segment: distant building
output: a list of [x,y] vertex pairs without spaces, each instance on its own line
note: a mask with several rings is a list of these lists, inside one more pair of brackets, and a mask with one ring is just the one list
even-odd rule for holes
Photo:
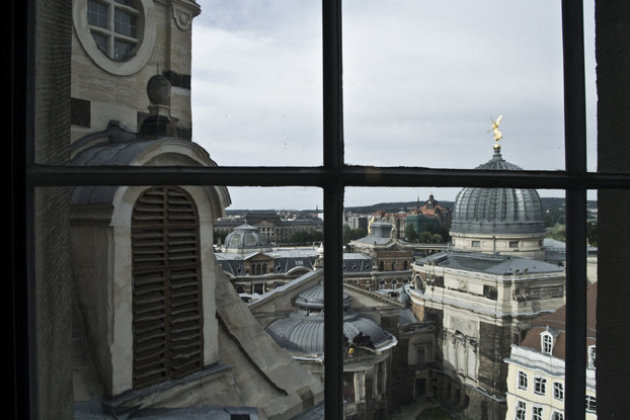
[[[556,263],[565,266],[566,262],[566,244],[567,243],[550,238],[545,238],[543,242],[544,248],[545,261]],[[597,282],[597,273],[598,259],[597,254],[598,250],[597,247],[587,246],[587,258],[586,263],[587,277],[587,281],[589,285]]]
[[276,245],[288,243],[293,235],[299,232],[316,232],[323,233],[323,220],[318,217],[304,217],[287,219],[272,211],[248,211],[243,217],[225,217],[216,221],[214,225],[214,231],[221,234],[228,234],[232,232],[239,226],[246,224],[256,228],[267,237],[270,242]]
[[[361,419],[389,418],[391,412],[404,404],[424,399],[424,385],[435,362],[435,324],[418,322],[404,303],[344,282],[344,334],[347,340],[344,350],[344,409],[346,418]],[[324,341],[323,320],[323,270],[317,269],[267,293],[249,304],[249,308],[260,323],[282,347],[288,351],[319,380],[323,380],[323,345]],[[310,410],[295,419],[308,419],[323,418],[321,411],[316,409],[319,414],[313,414]]]
[[345,223],[352,229],[364,229],[367,233],[368,225],[368,217],[361,215],[352,215],[346,214],[346,218]]
[[501,417],[505,411],[506,370],[502,360],[509,352],[510,344],[519,342],[530,327],[533,319],[538,315],[552,311],[564,303],[564,270],[559,266],[535,260],[501,255],[491,255],[461,251],[445,251],[418,261],[413,267],[413,284],[415,288],[409,291],[415,316],[420,320],[436,322],[440,327],[438,339],[442,363],[441,371],[435,373],[433,383],[427,392],[445,405],[464,411],[466,415],[476,418],[486,412],[489,418]]
[[407,215],[406,221],[406,225],[412,225],[416,234],[426,230],[437,231],[441,229],[448,231],[451,227],[452,215],[451,210],[448,208],[439,204],[439,203],[431,193],[428,200],[424,202],[421,207],[419,201],[417,207]]
[[[391,349],[398,344],[396,337],[382,328],[372,319],[353,312],[350,308],[351,297],[344,295],[344,314],[343,333],[346,341],[344,352],[344,418],[349,419],[377,419],[386,418],[390,408],[388,395],[391,381]],[[324,324],[324,304],[323,283],[319,284],[299,294],[294,303],[296,307],[295,312],[274,321],[266,327],[266,331],[297,360],[323,382]]]
[[[565,287],[565,273],[561,265],[543,262],[542,238],[544,234],[538,194],[533,190],[502,188],[464,188],[457,196],[451,230],[454,247],[416,261],[412,267],[412,287],[409,291],[413,312],[420,321],[434,321],[437,328],[437,356],[440,366],[433,371],[425,393],[445,407],[474,419],[504,419],[506,411],[507,369],[503,361],[509,354],[511,344],[519,343],[531,326],[533,319],[543,314],[554,311],[564,303]],[[495,148],[493,159],[478,168],[515,170],[519,168],[503,160],[499,148]]]
[[[541,316],[533,321],[533,327],[519,344],[512,344],[510,356],[504,360],[508,365],[507,388],[507,410],[506,419],[541,419],[564,420],[565,351],[572,351],[565,346],[566,307],[563,306],[553,313]],[[587,354],[585,418],[589,420],[597,419],[596,376],[596,324],[597,282],[587,288]]]
[[399,271],[406,272],[410,270],[410,266],[413,261],[413,249],[406,247],[404,243],[392,236],[393,227],[391,223],[383,222],[373,222],[371,226],[370,233],[365,237],[350,242],[349,247],[355,252],[359,252],[374,258],[377,271]]

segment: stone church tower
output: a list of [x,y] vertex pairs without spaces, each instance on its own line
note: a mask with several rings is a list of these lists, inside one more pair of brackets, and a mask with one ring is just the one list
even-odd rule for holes
[[[322,399],[323,386],[266,335],[216,263],[213,250],[213,223],[231,203],[228,190],[221,186],[82,186],[74,188],[71,195],[71,245],[75,301],[73,310],[75,415],[107,414],[116,417],[143,413],[144,409],[165,410],[174,418],[199,411],[209,418],[226,418],[225,406],[241,417],[288,418]],[[207,151],[192,141],[190,86],[192,20],[201,10],[193,0],[73,0],[73,23],[71,77],[71,125],[70,166],[217,166]]]

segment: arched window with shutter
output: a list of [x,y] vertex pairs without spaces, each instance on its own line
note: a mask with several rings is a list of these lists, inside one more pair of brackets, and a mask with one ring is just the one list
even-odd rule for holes
[[138,388],[182,377],[202,368],[203,364],[203,351],[200,248],[199,243],[199,220],[196,206],[189,194],[181,188],[168,186],[147,188],[138,198],[133,209],[131,227],[132,243],[133,297],[133,387]]

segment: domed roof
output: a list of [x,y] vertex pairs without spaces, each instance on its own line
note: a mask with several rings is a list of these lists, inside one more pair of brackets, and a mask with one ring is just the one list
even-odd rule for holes
[[[310,315],[294,314],[284,318],[276,320],[265,329],[280,346],[290,351],[302,353],[311,353],[324,354],[324,314]],[[350,343],[359,335],[369,338],[375,349],[382,350],[396,344],[397,341],[395,337],[383,329],[371,319],[357,314],[347,314],[344,316],[343,333]]]
[[[454,215],[451,227],[451,233],[475,233],[490,234],[497,233],[501,234],[510,233],[545,233],[542,217],[540,198],[535,189],[509,188],[488,188],[468,187],[461,190],[456,197],[454,208]],[[477,167],[476,169],[489,170],[522,170],[521,168],[504,160],[499,151],[495,150],[493,158],[488,162]]]
[[[324,287],[322,281],[319,284],[306,290],[298,295],[295,302],[299,309],[317,309],[324,310]],[[351,303],[351,297],[344,293],[343,296],[343,305],[344,309],[349,308]]]
[[234,231],[227,235],[225,241],[225,247],[227,248],[226,252],[231,252],[270,251],[271,249],[269,245],[267,237],[263,234],[254,226],[244,224],[235,228]]

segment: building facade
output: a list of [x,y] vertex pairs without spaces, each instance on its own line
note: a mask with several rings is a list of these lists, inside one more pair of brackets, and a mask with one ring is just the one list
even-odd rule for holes
[[[507,367],[502,360],[509,355],[511,344],[519,343],[528,331],[536,317],[553,311],[564,304],[565,288],[564,267],[542,261],[542,220],[538,195],[534,190],[479,188],[465,188],[457,195],[451,231],[454,247],[416,261],[412,267],[412,288],[409,292],[414,313],[419,320],[435,322],[438,330],[437,337],[439,367],[432,376],[426,392],[446,407],[467,417],[483,419],[504,419],[506,413]],[[504,161],[496,147],[492,160],[478,168],[518,170],[516,166]],[[511,248],[511,241],[518,242]]]
[[[533,321],[533,326],[521,343],[511,345],[511,355],[504,361],[508,364],[507,391],[507,410],[506,419],[541,419],[564,420],[565,352],[571,350],[566,347],[565,335],[566,331],[566,307],[564,306],[553,313],[542,316]],[[597,418],[596,373],[596,327],[597,283],[593,283],[587,290],[587,358],[585,404],[585,419],[592,420]]]

